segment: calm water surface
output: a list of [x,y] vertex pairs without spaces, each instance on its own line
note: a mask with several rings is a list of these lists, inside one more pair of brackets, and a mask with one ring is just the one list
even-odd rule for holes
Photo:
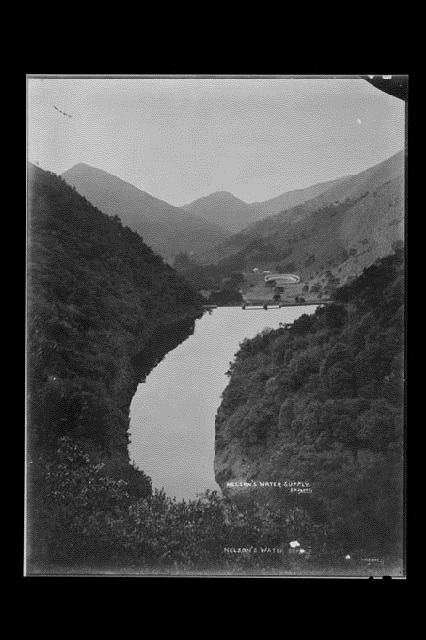
[[292,322],[301,315],[314,313],[316,306],[306,306],[264,310],[243,310],[239,307],[222,307],[196,321],[194,333],[165,357],[139,386],[132,402],[130,416],[130,429],[131,435],[130,456],[140,468],[152,478],[154,488],[163,487],[169,496],[188,499],[207,489],[218,489],[213,471],[215,427],[215,416],[221,401],[221,395],[228,382],[228,378],[225,374],[243,339],[253,337],[266,327],[278,328],[280,322]]

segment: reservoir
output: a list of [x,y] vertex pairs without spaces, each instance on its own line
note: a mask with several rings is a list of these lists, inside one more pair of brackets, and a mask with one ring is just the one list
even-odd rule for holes
[[152,478],[153,488],[164,489],[167,495],[181,499],[192,499],[207,489],[220,490],[214,479],[213,464],[214,460],[215,416],[221,401],[221,395],[228,383],[227,371],[243,339],[253,337],[267,327],[277,329],[280,323],[291,323],[301,315],[314,313],[316,305],[263,310],[243,310],[239,307],[218,307],[195,322],[194,332],[180,344],[166,355],[138,387],[130,408],[130,458],[142,470]]

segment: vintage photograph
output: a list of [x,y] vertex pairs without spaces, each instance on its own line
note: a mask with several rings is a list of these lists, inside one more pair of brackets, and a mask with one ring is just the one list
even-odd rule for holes
[[27,75],[27,184],[25,512],[23,576],[74,576],[340,578],[405,577],[405,251],[409,75],[239,76],[179,75]]

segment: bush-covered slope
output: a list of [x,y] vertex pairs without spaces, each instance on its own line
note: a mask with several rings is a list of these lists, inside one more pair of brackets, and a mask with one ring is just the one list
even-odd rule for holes
[[89,439],[112,451],[124,453],[127,449],[128,408],[137,381],[131,358],[142,351],[157,326],[183,317],[194,318],[201,310],[200,300],[183,279],[145,244],[136,233],[96,209],[59,177],[31,165],[29,176],[28,327],[31,436],[43,442],[52,437],[72,434]]
[[400,553],[402,504],[403,354],[403,288],[402,249],[376,262],[351,284],[336,291],[334,304],[317,310],[313,316],[301,316],[290,328],[266,332],[243,342],[229,373],[230,379],[216,417],[216,444],[215,467],[216,480],[226,490],[227,481],[303,481],[311,483],[312,493],[296,496],[280,490],[269,492],[267,499],[278,505],[295,504],[304,508],[314,522],[327,524],[346,548],[365,548],[378,553]]
[[[129,407],[138,383],[168,351],[178,345],[193,329],[195,318],[202,314],[202,301],[191,287],[179,275],[148,247],[136,233],[121,224],[120,220],[101,213],[58,176],[30,165],[28,174],[29,214],[27,326],[28,414],[28,490],[29,556],[31,561],[42,564],[75,555],[75,545],[80,539],[86,541],[80,551],[84,555],[85,543],[92,544],[91,527],[100,540],[90,554],[101,554],[108,546],[110,561],[117,543],[108,533],[110,520],[117,516],[117,504],[125,512],[128,501],[151,496],[151,480],[128,461]],[[122,562],[126,542],[120,541]]]

